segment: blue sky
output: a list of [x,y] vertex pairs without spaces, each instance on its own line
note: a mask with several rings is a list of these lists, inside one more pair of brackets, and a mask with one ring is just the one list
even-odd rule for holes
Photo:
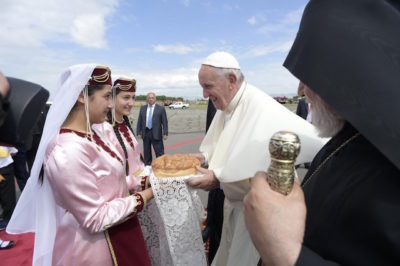
[[121,75],[133,77],[137,80],[138,94],[145,94],[153,90],[157,95],[182,96],[188,99],[202,99],[202,92],[197,79],[197,74],[203,59],[209,54],[215,51],[228,51],[236,57],[248,82],[258,87],[271,95],[288,95],[296,93],[298,82],[282,65],[297,32],[302,12],[307,2],[306,0],[222,1],[164,0],[133,1],[121,0],[34,0],[0,0],[0,32],[2,36],[0,44],[0,71],[9,76],[25,79],[40,84],[52,92],[61,71],[71,65],[81,63],[95,63],[107,65],[111,68],[113,75]]

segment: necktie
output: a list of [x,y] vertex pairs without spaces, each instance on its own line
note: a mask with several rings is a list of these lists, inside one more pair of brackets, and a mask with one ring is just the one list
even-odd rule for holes
[[148,128],[151,129],[152,127],[152,112],[153,106],[150,106],[150,108],[148,116],[148,120],[147,125],[148,123]]

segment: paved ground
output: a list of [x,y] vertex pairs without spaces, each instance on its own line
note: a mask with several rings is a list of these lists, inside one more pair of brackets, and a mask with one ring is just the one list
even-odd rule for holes
[[[205,132],[206,116],[206,108],[198,109],[187,109],[183,110],[179,109],[173,110],[166,108],[168,123],[169,130],[169,134],[172,135],[178,133],[204,132]],[[134,127],[136,128],[136,125],[139,112],[139,108],[135,108],[132,113]]]

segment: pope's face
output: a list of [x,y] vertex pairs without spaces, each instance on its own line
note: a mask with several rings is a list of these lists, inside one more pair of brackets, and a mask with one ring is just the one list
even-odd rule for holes
[[222,110],[222,111],[226,109],[230,102],[233,98],[232,91],[232,84],[228,77],[219,74],[212,66],[202,65],[198,75],[200,85],[203,89],[203,94],[204,98],[210,98],[217,110]]
[[104,85],[101,90],[96,90],[89,98],[89,110],[90,122],[93,123],[101,123],[105,121],[107,114],[110,110],[112,108],[111,85]]

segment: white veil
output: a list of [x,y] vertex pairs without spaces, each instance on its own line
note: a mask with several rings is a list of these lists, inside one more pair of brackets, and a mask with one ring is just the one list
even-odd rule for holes
[[33,261],[32,265],[51,265],[53,249],[57,226],[59,221],[60,215],[64,211],[55,202],[52,190],[46,176],[44,176],[43,184],[40,184],[38,179],[43,162],[48,143],[56,136],[64,121],[77,100],[80,93],[90,78],[96,64],[84,64],[72,66],[63,71],[58,81],[56,93],[54,97],[53,103],[49,110],[38,149],[28,182],[17,204],[7,228],[7,232],[11,234],[16,234],[30,232],[35,232]]

